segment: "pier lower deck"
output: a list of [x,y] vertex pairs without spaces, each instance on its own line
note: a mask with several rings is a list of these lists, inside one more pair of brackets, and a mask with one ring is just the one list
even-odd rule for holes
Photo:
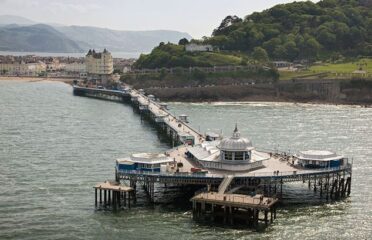
[[[95,205],[97,206],[99,201],[99,203],[104,205],[113,206],[114,208],[124,206],[128,206],[130,209],[131,203],[131,197],[132,195],[132,200],[135,201],[135,195],[134,188],[123,185],[118,182],[106,181],[105,182],[97,184],[94,186],[95,192]],[[98,196],[98,192],[99,190],[99,194]]]
[[[209,218],[214,221],[220,218],[225,223],[233,224],[237,221],[243,222],[255,227],[258,227],[259,220],[260,221],[264,222],[265,226],[272,222],[276,217],[276,205],[279,199],[275,198],[264,197],[263,195],[250,196],[238,194],[220,194],[216,192],[205,192],[195,195],[191,200],[193,204],[193,219],[204,219]],[[270,214],[270,220],[269,217],[269,212]]]

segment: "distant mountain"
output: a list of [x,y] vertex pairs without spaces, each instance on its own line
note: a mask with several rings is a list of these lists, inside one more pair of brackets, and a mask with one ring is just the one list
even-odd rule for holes
[[192,37],[187,33],[169,30],[135,31],[122,31],[103,28],[84,26],[65,26],[57,24],[37,24],[33,21],[22,17],[7,15],[2,15],[0,18],[0,51],[28,51],[51,52],[84,52],[91,48],[100,49],[106,48],[114,52],[149,52],[155,46],[162,42],[169,42],[176,43],[182,38],[192,39]]
[[55,27],[55,28],[71,39],[78,43],[80,47],[86,50],[93,48],[103,49],[104,48],[110,49],[110,51],[123,52],[149,52],[155,46],[162,42],[170,42],[177,43],[182,38],[186,38],[191,39],[191,36],[187,33],[180,32],[176,31],[166,30],[140,31],[122,31],[96,27],[76,26]]
[[56,30],[52,27],[48,25],[40,24],[25,26],[20,26],[12,24],[6,26],[0,27],[0,51],[15,51],[22,52],[20,51],[39,52],[79,52],[84,51],[77,43],[70,39],[60,32]]
[[11,15],[0,15],[0,25],[8,25],[12,24],[23,25],[30,25],[35,24],[37,23],[29,19],[23,17]]

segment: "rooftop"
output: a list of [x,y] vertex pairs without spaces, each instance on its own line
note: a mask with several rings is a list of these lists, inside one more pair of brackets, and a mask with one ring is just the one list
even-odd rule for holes
[[138,153],[136,154],[132,154],[130,157],[117,159],[117,162],[120,163],[138,163],[151,164],[166,163],[171,162],[174,160],[164,154],[152,153]]
[[326,161],[337,160],[343,158],[343,156],[342,155],[338,155],[335,153],[330,151],[324,150],[309,150],[305,151],[301,151],[297,154],[295,155],[298,159],[305,160],[309,160]]
[[236,126],[234,131],[232,137],[222,139],[222,140],[218,146],[218,148],[224,151],[245,151],[252,150],[253,148],[252,143],[249,139],[241,137],[240,133],[238,130],[237,126]]

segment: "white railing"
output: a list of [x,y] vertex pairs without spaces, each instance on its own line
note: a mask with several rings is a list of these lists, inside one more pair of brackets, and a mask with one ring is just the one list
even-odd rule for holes
[[[298,176],[316,175],[336,172],[350,169],[353,167],[349,162],[347,165],[338,167],[322,169],[307,170],[291,171],[285,171],[276,173],[272,172],[256,172],[245,174],[240,176],[236,174],[234,177],[237,178],[272,177],[277,177],[284,178]],[[174,173],[166,172],[152,172],[136,170],[118,170],[118,174],[129,175],[141,175],[148,176],[169,177],[173,177],[196,178],[215,178],[222,179],[226,175],[220,174],[201,173],[195,172],[197,173],[183,172]]]

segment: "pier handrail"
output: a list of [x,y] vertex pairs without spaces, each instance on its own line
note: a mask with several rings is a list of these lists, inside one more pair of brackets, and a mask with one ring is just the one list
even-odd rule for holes
[[[256,177],[282,178],[297,176],[317,175],[337,172],[339,171],[351,169],[352,165],[349,163],[344,166],[330,168],[320,169],[303,170],[295,171],[285,171],[275,174],[272,172],[260,172],[250,173],[242,175],[234,175],[235,178]],[[174,177],[197,178],[214,178],[223,180],[224,176],[220,174],[200,173],[178,172],[179,173],[159,172],[154,172],[134,170],[116,170],[120,174],[126,174],[145,175],[149,176],[168,177]]]
[[126,91],[122,90],[105,89],[93,88],[86,87],[76,86],[78,85],[73,85],[73,88],[77,89],[81,89],[95,91],[99,92],[114,93],[125,94],[129,94]]
[[117,170],[117,173],[122,174],[126,174],[145,175],[151,176],[168,177],[176,177],[195,178],[214,178],[223,179],[223,176],[216,174],[209,174],[201,173],[195,172],[197,173],[181,172],[175,173],[155,172],[146,171],[134,170]]

